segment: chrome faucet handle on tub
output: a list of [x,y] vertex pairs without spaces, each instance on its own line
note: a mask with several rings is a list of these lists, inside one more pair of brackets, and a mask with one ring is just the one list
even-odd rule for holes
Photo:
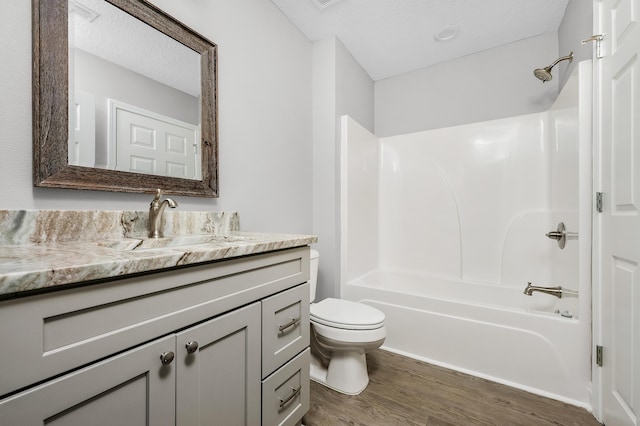
[[532,296],[533,292],[539,292],[555,296],[561,298],[564,296],[572,296],[577,297],[579,292],[572,290],[564,289],[560,286],[550,287],[545,287],[533,286],[531,282],[528,282],[526,287],[523,292],[525,295]]
[[175,208],[179,205],[172,198],[167,198],[161,201],[162,193],[162,189],[157,189],[153,200],[151,201],[149,211],[149,238],[159,238],[163,236],[162,232],[160,228],[162,215],[166,207]]

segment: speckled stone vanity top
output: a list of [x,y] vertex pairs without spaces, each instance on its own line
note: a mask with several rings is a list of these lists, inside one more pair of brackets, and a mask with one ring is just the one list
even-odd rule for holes
[[164,239],[147,239],[148,211],[65,211],[43,210],[0,210],[0,298],[13,297],[28,292],[66,285],[164,269],[307,245],[318,241],[315,236],[305,235],[239,232],[239,215],[234,212],[166,212],[163,218]]

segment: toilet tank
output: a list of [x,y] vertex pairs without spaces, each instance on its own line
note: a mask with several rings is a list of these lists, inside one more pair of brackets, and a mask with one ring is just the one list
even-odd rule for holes
[[319,253],[317,250],[311,249],[310,252],[310,277],[309,281],[310,285],[310,300],[312,303],[315,299],[316,294],[317,278],[318,273]]

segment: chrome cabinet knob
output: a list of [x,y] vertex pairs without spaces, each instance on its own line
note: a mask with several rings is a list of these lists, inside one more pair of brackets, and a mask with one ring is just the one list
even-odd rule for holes
[[194,341],[188,341],[185,346],[188,353],[191,354],[195,353],[197,351],[198,347],[198,342]]
[[174,359],[175,355],[174,352],[170,351],[166,352],[165,352],[160,355],[160,358],[163,365],[167,365],[171,364]]

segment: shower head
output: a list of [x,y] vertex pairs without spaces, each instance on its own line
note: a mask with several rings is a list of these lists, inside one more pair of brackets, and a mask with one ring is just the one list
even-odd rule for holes
[[566,56],[562,57],[558,59],[552,64],[546,67],[542,68],[535,69],[533,73],[534,73],[535,77],[542,81],[543,83],[552,79],[551,69],[557,64],[565,59],[572,63],[573,57],[573,52],[570,52],[570,54]]
[[543,83],[552,79],[551,68],[552,67],[547,67],[543,68],[535,69],[534,72],[535,77],[541,80]]

